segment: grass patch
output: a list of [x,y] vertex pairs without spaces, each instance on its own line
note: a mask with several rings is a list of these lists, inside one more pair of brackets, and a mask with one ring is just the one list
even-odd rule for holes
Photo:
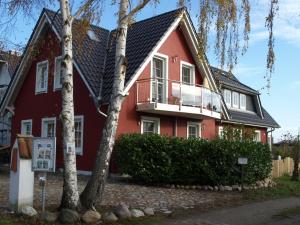
[[278,185],[274,188],[263,188],[255,190],[247,191],[246,194],[246,199],[251,200],[263,200],[279,198],[295,196],[299,197],[300,195],[300,181],[291,181],[291,177],[287,176],[285,176],[278,178],[274,179],[277,184]]
[[272,217],[279,219],[286,219],[290,218],[294,216],[300,215],[300,206],[292,208],[290,208],[286,209],[275,215]]

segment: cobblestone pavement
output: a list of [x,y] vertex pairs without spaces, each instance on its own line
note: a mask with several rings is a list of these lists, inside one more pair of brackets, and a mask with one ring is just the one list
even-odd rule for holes
[[[155,210],[164,211],[172,209],[184,208],[184,209],[196,207],[203,205],[208,205],[216,204],[221,201],[225,202],[229,200],[240,199],[242,194],[234,193],[220,193],[196,190],[191,190],[175,189],[159,187],[153,187],[131,184],[118,182],[114,182],[110,180],[105,188],[104,200],[103,200],[102,204],[108,206],[114,206],[121,202],[123,202],[132,207],[142,208],[146,206],[154,208]],[[48,175],[47,179],[46,194],[46,201],[47,207],[57,207],[60,201],[62,192],[62,175],[58,173],[54,175]],[[9,181],[9,174],[1,172],[0,175],[0,206],[4,207],[8,207]],[[35,182],[35,188],[34,207],[39,209],[41,205],[40,200],[41,190],[38,184],[38,180],[36,177]],[[84,176],[79,176],[78,182],[80,191],[82,191],[87,181],[88,177]]]

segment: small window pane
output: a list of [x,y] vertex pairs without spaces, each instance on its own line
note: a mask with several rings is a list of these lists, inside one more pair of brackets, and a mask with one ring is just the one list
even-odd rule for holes
[[55,89],[60,89],[62,86],[62,80],[64,71],[62,65],[61,67],[62,59],[61,57],[57,57],[55,63],[56,63],[55,66],[56,71],[55,71],[54,88]]
[[155,130],[155,122],[153,121],[144,121],[143,124],[143,133],[146,134],[152,134],[156,133]]
[[182,82],[185,84],[190,84],[194,83],[192,81],[192,77],[191,68],[184,66],[182,68]]
[[199,136],[199,125],[189,124],[188,127],[188,138],[198,138]]
[[32,126],[31,122],[27,121],[29,122],[22,122],[21,127],[21,134],[27,135],[31,135],[32,133]]
[[82,121],[80,120],[75,120],[75,147],[78,148],[82,148]]
[[163,79],[164,78],[163,73],[163,60],[157,58],[153,58],[153,77],[154,79],[159,78]]
[[227,90],[224,90],[224,98],[225,102],[228,107],[231,107],[231,91]]
[[240,94],[240,109],[245,110],[246,110],[246,95],[242,94]]
[[48,62],[44,62],[42,63],[38,63],[37,66],[36,83],[36,92],[43,92],[47,91],[48,77]]
[[233,107],[235,108],[239,108],[239,93],[235,92],[233,92]]

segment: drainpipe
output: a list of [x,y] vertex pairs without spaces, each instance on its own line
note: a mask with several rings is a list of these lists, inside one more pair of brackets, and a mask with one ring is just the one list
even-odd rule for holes
[[96,107],[98,113],[106,118],[108,117],[106,113],[105,115],[105,113],[101,111],[101,100],[100,102],[101,98],[100,96],[96,98],[92,98],[94,99],[94,103]]
[[173,132],[173,136],[177,137],[177,117],[175,117],[174,124]]
[[269,142],[270,146],[270,150],[272,153],[272,134],[275,129],[276,128],[272,128],[268,131],[267,129],[267,139],[268,137],[268,133],[270,133],[270,144]]

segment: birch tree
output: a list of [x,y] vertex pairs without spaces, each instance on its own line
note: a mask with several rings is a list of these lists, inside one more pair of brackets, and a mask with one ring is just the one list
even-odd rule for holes
[[62,23],[63,27],[61,36],[62,40],[61,46],[62,50],[62,63],[61,63],[63,70],[61,96],[62,94],[62,106],[61,117],[63,134],[62,135],[63,141],[64,163],[64,172],[63,192],[61,204],[61,207],[64,208],[76,209],[78,205],[79,200],[79,196],[77,184],[76,156],[75,149],[74,113],[73,86],[73,62],[72,39],[72,28],[73,18],[71,14],[69,2],[68,0],[60,0],[60,8],[62,16]]
[[[80,17],[86,21],[91,19],[92,12],[95,12],[97,4],[101,1],[84,0],[74,15],[71,14],[70,4],[69,0],[59,0],[59,4],[62,18],[62,30],[61,37],[62,61],[61,65],[63,69],[62,80],[62,88],[61,93],[62,109],[60,117],[62,124],[62,132],[64,160],[64,171],[63,193],[60,207],[62,208],[77,209],[79,204],[79,196],[77,184],[76,156],[75,149],[74,113],[73,86],[73,69],[72,26],[74,19]],[[28,0],[20,1],[14,0],[16,1],[0,1],[0,6],[4,7],[8,12],[8,16],[15,17],[20,12],[26,15],[31,16],[34,12],[34,8],[40,6],[44,7],[48,4],[52,4],[54,0]],[[32,49],[37,46],[28,46]]]
[[118,25],[116,35],[116,47],[115,60],[114,77],[112,94],[109,107],[107,113],[108,116],[104,127],[99,150],[97,151],[96,160],[91,176],[85,188],[80,197],[82,206],[86,208],[92,208],[98,198],[101,202],[103,195],[104,189],[108,172],[110,160],[114,145],[116,132],[118,124],[119,115],[124,97],[123,93],[124,89],[126,70],[127,66],[126,51],[126,43],[128,27],[134,15],[150,2],[150,0],[143,0],[134,8],[128,13],[129,4],[130,4],[129,0],[120,0],[120,3],[118,16]]

